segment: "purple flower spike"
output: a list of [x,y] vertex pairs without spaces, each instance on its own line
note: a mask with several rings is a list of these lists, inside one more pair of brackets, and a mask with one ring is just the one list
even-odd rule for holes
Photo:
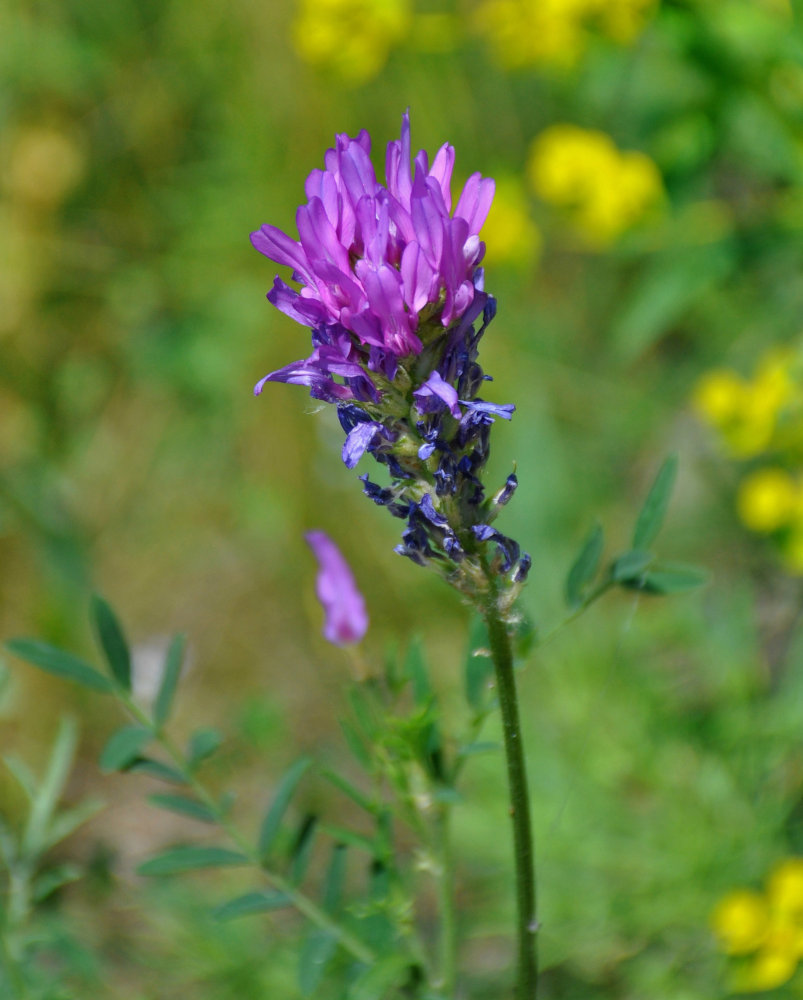
[[325,613],[323,635],[331,643],[342,646],[359,642],[365,635],[369,622],[364,599],[357,587],[356,582],[349,566],[334,542],[322,531],[309,531],[305,537],[319,564],[319,571],[316,583],[316,593]]

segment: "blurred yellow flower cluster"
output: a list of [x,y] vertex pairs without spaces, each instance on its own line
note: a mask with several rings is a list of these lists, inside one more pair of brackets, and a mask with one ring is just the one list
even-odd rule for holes
[[482,0],[474,14],[474,27],[477,32],[490,40],[501,64],[512,69],[535,64],[565,68],[571,68],[582,55],[594,30],[621,44],[629,44],[638,37],[657,4],[657,0]]
[[592,246],[602,247],[609,244],[644,217],[660,201],[663,190],[661,175],[653,161],[643,153],[632,151],[620,151],[608,135],[598,130],[587,130],[571,124],[556,124],[543,131],[532,143],[528,165],[529,178],[534,191],[545,201],[566,210],[574,226]]
[[534,265],[540,252],[542,243],[541,234],[531,216],[527,194],[520,179],[509,176],[497,176],[495,194],[488,217],[482,229],[482,238],[487,247],[484,263],[489,266],[501,265],[526,270]]
[[792,978],[803,955],[803,858],[793,857],[780,862],[771,873],[764,892],[741,889],[727,894],[716,906],[711,917],[711,924],[721,950],[727,955],[741,959],[733,974],[732,989],[737,992],[759,992],[774,989]]
[[297,14],[293,27],[293,44],[300,57],[317,68],[332,72],[348,83],[357,84],[370,79],[378,73],[384,64],[391,48],[405,38],[410,28],[412,17],[412,0],[299,0]]
[[725,449],[733,459],[762,459],[762,464],[748,473],[742,481],[737,494],[737,513],[745,526],[755,532],[776,536],[787,566],[794,572],[803,573],[803,478],[803,371],[798,353],[789,349],[772,349],[760,362],[752,378],[744,378],[731,369],[716,369],[709,372],[698,382],[692,402],[701,418],[716,430]]

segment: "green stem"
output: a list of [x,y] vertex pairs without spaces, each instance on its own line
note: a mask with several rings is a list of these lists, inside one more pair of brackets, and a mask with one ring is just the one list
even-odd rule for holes
[[498,607],[498,586],[495,575],[488,572],[489,590],[485,598],[483,612],[488,629],[491,652],[496,674],[497,690],[502,718],[510,800],[510,812],[513,828],[517,906],[517,933],[518,951],[516,1000],[534,1000],[537,993],[537,934],[535,867],[528,790],[511,645],[506,625]]
[[29,994],[26,983],[21,970],[9,947],[6,937],[6,928],[0,928],[0,965],[10,990],[11,1000],[27,1000]]
[[442,804],[439,809],[437,820],[437,837],[440,849],[438,862],[437,885],[438,905],[440,916],[440,976],[438,987],[447,996],[453,996],[456,988],[457,932],[455,904],[455,888],[454,865],[450,826],[451,810],[449,804]]
[[217,799],[187,766],[183,753],[161,729],[154,729],[153,722],[127,692],[119,687],[118,694],[129,712],[141,725],[153,730],[156,741],[160,744],[197,796],[210,811],[215,820],[241,852],[258,868],[271,887],[284,894],[298,911],[319,928],[331,934],[345,950],[362,963],[370,965],[377,961],[377,956],[373,950],[340,924],[322,908],[297,889],[290,881],[266,868],[257,850],[231,821],[221,808]]

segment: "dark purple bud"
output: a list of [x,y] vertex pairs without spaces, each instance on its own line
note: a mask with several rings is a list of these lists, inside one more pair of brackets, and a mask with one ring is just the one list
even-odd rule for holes
[[527,553],[523,553],[513,574],[512,579],[514,583],[521,583],[527,578],[532,562],[531,556]]

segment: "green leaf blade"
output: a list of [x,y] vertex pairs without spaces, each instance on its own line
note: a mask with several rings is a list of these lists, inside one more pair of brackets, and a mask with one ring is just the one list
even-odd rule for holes
[[663,523],[677,474],[678,458],[676,454],[671,454],[666,458],[657,475],[637,518],[632,539],[632,548],[638,550],[647,549],[657,536]]
[[108,773],[125,770],[140,756],[140,752],[153,737],[152,731],[142,726],[125,726],[112,734],[101,753],[100,760],[100,768],[104,773]]
[[125,691],[131,691],[131,656],[129,647],[120,623],[110,605],[98,595],[93,595],[91,608],[93,623],[111,675]]
[[571,610],[577,610],[583,603],[586,588],[592,581],[597,573],[604,543],[604,533],[601,525],[596,524],[585,539],[577,556],[568,573],[565,584],[565,594],[566,602]]
[[169,717],[181,672],[186,642],[185,636],[179,634],[172,638],[166,655],[164,667],[159,689],[154,705],[154,722],[158,728],[162,728]]
[[226,921],[250,915],[282,909],[292,905],[292,900],[287,894],[276,891],[257,891],[244,894],[216,907],[213,911],[213,916],[220,921]]
[[654,557],[652,553],[644,550],[632,550],[621,555],[611,564],[610,575],[612,582],[620,584],[629,584],[640,581],[645,572],[653,561]]
[[188,796],[166,793],[154,793],[148,796],[148,801],[157,807],[207,823],[215,823],[217,818],[213,810],[203,803]]
[[292,797],[301,779],[312,763],[311,758],[307,757],[302,757],[291,765],[280,780],[271,803],[265,815],[260,830],[258,842],[258,849],[261,859],[266,860],[274,846],[282,820]]
[[210,868],[239,866],[250,864],[249,858],[242,853],[219,847],[198,847],[188,846],[171,849],[153,858],[139,866],[137,870],[138,874],[146,876],[163,876]]
[[29,663],[51,674],[74,681],[90,689],[103,693],[112,693],[113,685],[109,679],[83,660],[52,645],[35,639],[20,638],[9,640],[5,646],[13,653]]

